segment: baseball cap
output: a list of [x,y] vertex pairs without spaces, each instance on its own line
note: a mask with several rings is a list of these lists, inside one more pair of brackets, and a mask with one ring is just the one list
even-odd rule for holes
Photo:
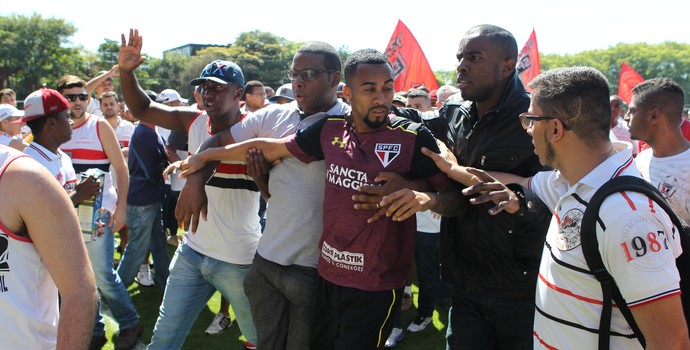
[[160,103],[164,102],[168,99],[167,98],[163,98],[161,97],[155,92],[151,90],[144,90],[147,95],[152,101]]
[[276,92],[275,95],[267,99],[271,102],[274,102],[280,98],[290,99],[288,100],[293,101],[294,99],[294,95],[292,89],[292,83],[288,83],[279,87]]
[[[103,70],[98,72],[98,76],[109,73],[109,71]],[[111,77],[109,77],[104,80],[113,81],[113,78]]]
[[0,121],[2,121],[10,117],[22,117],[24,116],[24,112],[9,104],[0,104]]
[[407,103],[407,98],[399,94],[395,94],[393,98],[393,102],[394,101],[400,102],[406,105]]
[[190,81],[190,85],[197,86],[195,85],[200,85],[205,81],[212,81],[221,84],[235,84],[243,87],[245,83],[244,77],[242,71],[238,65],[229,61],[215,60],[207,65],[202,71],[199,77]]
[[24,101],[24,116],[20,121],[25,122],[46,116],[46,115],[58,113],[63,111],[69,109],[69,103],[60,93],[55,90],[46,88],[42,88],[30,94]]
[[164,99],[163,102],[171,102],[178,101],[182,100],[181,96],[176,90],[172,89],[165,89],[159,94],[159,98]]

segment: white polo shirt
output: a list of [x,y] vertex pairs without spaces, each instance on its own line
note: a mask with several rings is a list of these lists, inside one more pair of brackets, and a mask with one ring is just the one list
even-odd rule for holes
[[[633,159],[630,147],[623,143],[616,143],[618,151],[571,187],[558,171],[537,173],[530,181],[530,187],[554,213],[548,231],[541,261],[537,286],[534,328],[534,348],[572,348],[597,349],[598,334],[590,330],[598,330],[602,306],[602,295],[600,284],[593,275],[578,271],[577,269],[589,270],[582,252],[580,241],[580,225],[587,203],[598,188],[611,178],[623,175],[640,176]],[[614,278],[628,306],[632,308],[670,296],[679,294],[679,277],[674,258],[680,254],[680,242],[673,239],[672,225],[668,216],[647,197],[634,191],[610,195],[602,204],[599,214],[606,229],[597,224],[598,246],[606,268]],[[633,333],[622,314],[614,307],[612,314],[611,331],[611,349],[641,349],[638,340],[616,335],[612,332],[629,335]],[[560,320],[581,326],[573,326],[555,320]]]

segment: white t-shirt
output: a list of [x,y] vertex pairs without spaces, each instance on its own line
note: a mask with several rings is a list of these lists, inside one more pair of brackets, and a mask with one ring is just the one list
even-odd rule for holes
[[[589,271],[580,245],[580,225],[587,202],[601,185],[611,178],[621,175],[639,176],[629,146],[610,157],[571,187],[556,171],[538,173],[530,180],[530,187],[554,213],[547,234],[539,271],[536,298],[536,307],[533,336],[535,348],[572,348],[597,349],[598,334],[553,320],[558,319],[592,329],[599,329],[602,294],[600,284],[593,275],[579,271],[573,267]],[[614,278],[624,298],[631,308],[679,293],[679,277],[674,258],[681,250],[679,242],[673,239],[672,225],[667,215],[645,196],[634,192],[626,192],[609,196],[603,203],[599,213],[606,230],[597,224],[597,235],[599,242],[599,250],[606,268]],[[612,332],[629,335],[633,333],[623,316],[617,308],[613,308],[611,327]],[[642,349],[637,340],[611,334],[611,349]]]
[[425,211],[416,213],[417,227],[417,232],[430,233],[440,233],[440,226],[441,218],[439,214],[437,214],[430,210]]
[[[297,265],[316,268],[320,251],[318,245],[323,228],[323,205],[325,174],[325,162],[317,161],[306,164],[293,157],[281,160],[283,161],[271,169],[268,185],[271,197],[268,201],[266,226],[258,247],[258,252],[263,258],[284,266]],[[319,113],[302,119],[296,101],[282,105],[270,105],[249,116],[231,128],[233,138],[238,142],[258,137],[282,138],[293,134],[313,124],[327,115],[345,115],[349,110],[349,106],[340,101],[325,113]]]
[[[205,189],[208,201],[207,206],[207,220],[200,219],[196,234],[189,232],[185,235],[184,241],[193,249],[202,254],[218,260],[235,264],[251,264],[261,235],[258,212],[259,208],[259,192],[251,177],[247,176],[245,162],[239,162],[231,161],[219,163],[211,179],[206,183]],[[209,116],[204,112],[198,115],[191,123],[188,132],[188,141],[189,149],[196,152],[203,142],[211,136],[209,126]]]
[[100,117],[104,117],[100,107],[100,101],[96,98],[91,98],[91,100],[86,110],[87,113],[96,115]]
[[663,194],[678,217],[682,219],[685,223],[690,223],[690,149],[676,155],[660,158],[654,157],[652,149],[647,149],[639,153],[635,160],[638,169],[643,178],[651,183]]
[[35,141],[30,144],[30,146],[24,149],[24,152],[32,158],[46,167],[49,171],[58,181],[63,187],[70,196],[75,191],[75,187],[78,181],[75,171],[72,165],[71,160],[65,153],[58,149],[57,155]]

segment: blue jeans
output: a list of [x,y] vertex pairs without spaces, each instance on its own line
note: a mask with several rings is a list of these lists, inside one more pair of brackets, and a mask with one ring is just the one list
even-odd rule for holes
[[217,289],[231,304],[241,331],[248,341],[256,344],[257,338],[250,311],[249,303],[244,291],[243,283],[245,276],[252,265],[240,265],[228,263],[211,258],[197,252],[185,244],[180,244],[172,260],[170,272],[160,311],[148,349],[180,349],[194,322]]
[[472,349],[522,349],[526,350],[533,348],[534,299],[510,299],[487,296],[456,289],[453,298],[453,305],[450,311],[449,322],[447,333],[447,350]]
[[[108,304],[113,316],[119,325],[120,329],[125,329],[134,326],[139,323],[139,317],[134,307],[132,300],[130,296],[114,268],[114,235],[112,230],[112,226],[107,226],[110,219],[110,211],[104,210],[98,219],[107,225],[103,229],[103,236],[95,238],[92,242],[86,244],[86,247],[100,294]],[[93,334],[95,336],[100,336],[105,334],[105,325],[104,320],[100,312],[100,302],[98,311],[96,316]]]
[[317,269],[298,265],[284,266],[265,259],[257,253],[251,268],[246,277],[244,284],[246,293],[251,305],[252,315],[258,334],[257,348],[278,350],[285,349],[309,349],[311,320],[313,304],[318,276]]
[[157,202],[153,204],[142,206],[138,206],[128,205],[126,210],[127,216],[127,222],[129,229],[129,239],[120,261],[117,272],[125,286],[129,286],[133,281],[139,270],[140,266],[151,250],[155,266],[155,282],[159,287],[164,288],[169,274],[170,257],[168,255],[166,249],[166,236],[162,226],[161,211],[161,202]]

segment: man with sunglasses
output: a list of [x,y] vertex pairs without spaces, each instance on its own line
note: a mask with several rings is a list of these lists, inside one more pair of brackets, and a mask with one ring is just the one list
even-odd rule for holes
[[[290,157],[271,169],[266,192],[270,198],[267,214],[266,228],[260,240],[253,264],[245,279],[245,290],[250,302],[259,340],[257,347],[261,349],[309,349],[310,331],[312,326],[311,313],[317,275],[317,265],[319,250],[317,244],[323,228],[323,185],[326,165],[322,161],[306,164]],[[232,127],[207,140],[200,150],[259,137],[284,137],[306,128],[329,115],[343,115],[349,111],[349,106],[337,98],[337,90],[341,77],[341,62],[336,49],[324,42],[307,42],[297,50],[287,74],[295,101],[267,106]],[[204,182],[204,174],[192,174],[194,182]],[[182,206],[191,209],[199,208],[188,201]],[[295,198],[300,198],[299,205],[295,205]],[[262,165],[263,157],[252,157],[258,159]]]
[[[61,146],[62,150],[70,156],[76,172],[80,173],[92,168],[98,168],[106,173],[103,186],[103,198],[101,215],[96,219],[104,224],[102,231],[96,239],[86,245],[101,296],[105,298],[120,327],[120,333],[115,349],[128,349],[134,346],[143,329],[139,322],[139,317],[128,292],[114,269],[113,259],[114,249],[114,233],[125,225],[127,196],[129,185],[128,169],[114,130],[106,120],[86,112],[89,97],[86,92],[84,80],[75,76],[67,75],[60,78],[57,83],[57,90],[68,100],[73,133],[72,138]],[[106,341],[104,320],[99,311],[94,329],[93,346],[99,349]]]
[[[441,255],[444,280],[451,282],[454,288],[447,335],[448,349],[532,349],[532,322],[534,315],[534,294],[541,251],[550,213],[540,205],[524,211],[523,215],[489,214],[489,205],[472,205],[469,197],[455,195],[441,197],[448,207],[458,209],[443,212]],[[534,147],[521,125],[518,115],[527,110],[530,100],[516,72],[517,44],[512,34],[503,28],[491,25],[479,25],[469,29],[461,39],[457,53],[457,85],[462,93],[451,96],[433,118],[425,118],[427,123],[448,123],[448,147],[459,164],[485,170],[511,173],[526,177],[533,175],[544,168],[534,153]]]
[[[217,289],[230,302],[241,330],[246,339],[244,347],[254,349],[257,338],[243,284],[244,278],[250,267],[261,235],[258,213],[259,205],[259,189],[247,174],[244,161],[222,163],[210,170],[215,171],[208,182],[194,183],[193,179],[188,180],[179,198],[179,203],[185,203],[188,197],[203,197],[209,208],[193,218],[198,224],[188,231],[173,257],[166,289],[149,349],[180,349],[196,318]],[[123,34],[118,60],[122,93],[127,104],[136,118],[171,130],[188,131],[188,147],[195,152],[206,139],[238,123],[244,116],[241,112],[239,103],[243,92],[244,76],[239,66],[232,62],[217,60],[210,63],[202,70],[200,76],[189,83],[200,87],[204,111],[188,107],[170,107],[151,101],[138,84],[134,71],[145,59],[141,56],[142,38],[137,30],[131,29],[128,41]]]
[[[323,230],[318,245],[318,272],[311,329],[311,349],[372,349],[381,348],[391,327],[390,310],[400,306],[402,290],[413,260],[415,227],[414,220],[399,220],[398,215],[428,209],[433,205],[441,205],[435,193],[414,193],[425,201],[423,205],[415,208],[402,207],[390,210],[389,216],[375,222],[371,222],[371,215],[379,206],[367,211],[356,210],[353,199],[362,184],[372,185],[383,171],[400,173],[404,177],[427,181],[432,192],[451,190],[449,181],[430,160],[420,154],[421,146],[437,149],[434,137],[428,129],[408,119],[391,115],[393,93],[393,70],[383,53],[368,49],[355,52],[349,57],[344,69],[346,84],[342,91],[351,102],[351,112],[344,115],[322,117],[305,129],[279,139],[261,138],[201,152],[184,162],[185,174],[203,169],[206,162],[221,159],[244,159],[252,147],[261,150],[269,161],[294,157],[307,165],[320,160],[325,161],[325,175]],[[297,90],[295,96],[299,100],[301,93]],[[297,76],[293,70],[290,75]]]

